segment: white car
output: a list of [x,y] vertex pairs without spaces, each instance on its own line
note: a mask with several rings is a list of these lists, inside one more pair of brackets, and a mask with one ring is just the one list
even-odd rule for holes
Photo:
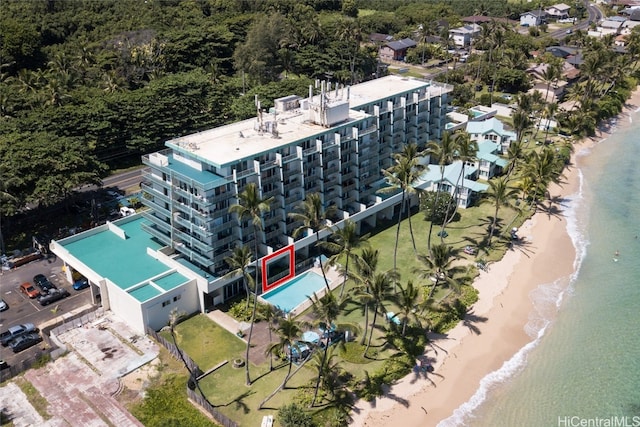
[[9,307],[7,303],[2,299],[0,299],[0,312],[3,311],[7,310]]

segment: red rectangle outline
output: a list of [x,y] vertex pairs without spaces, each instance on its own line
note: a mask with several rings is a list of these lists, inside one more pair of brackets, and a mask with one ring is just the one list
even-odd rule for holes
[[[289,280],[295,276],[295,256],[294,245],[290,245],[262,258],[261,262],[262,282],[262,291],[265,292],[276,287],[284,282]],[[267,269],[267,262],[272,259],[277,257],[285,253],[285,252],[289,252],[289,274],[270,285],[268,284]]]

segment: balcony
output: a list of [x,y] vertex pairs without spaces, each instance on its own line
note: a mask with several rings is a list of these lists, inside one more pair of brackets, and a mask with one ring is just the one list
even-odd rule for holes
[[240,171],[241,172],[236,171],[236,179],[239,180],[243,178],[248,177],[253,175],[257,175],[257,172],[253,169],[246,169],[248,170]]
[[169,181],[162,180],[161,176],[156,174],[154,174],[150,171],[146,169],[142,170],[142,177],[143,181],[153,182],[155,184],[162,186],[162,187],[167,189],[171,189],[171,182]]
[[365,135],[371,134],[377,132],[378,128],[374,125],[360,131],[359,134],[361,137]]
[[145,198],[141,198],[140,200],[142,204],[146,206],[155,211],[167,213],[168,214],[169,213],[169,209],[164,207],[164,205],[161,205],[157,203],[153,200]]
[[164,233],[156,228],[154,223],[153,225],[142,223],[141,228],[146,232],[154,237],[167,246],[171,246],[171,240],[170,235]]
[[317,146],[313,146],[313,147],[303,150],[302,154],[305,156],[313,154],[318,152],[318,148]]

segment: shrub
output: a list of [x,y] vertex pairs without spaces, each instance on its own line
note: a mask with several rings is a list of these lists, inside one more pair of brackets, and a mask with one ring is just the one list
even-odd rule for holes
[[247,322],[251,320],[252,310],[252,301],[247,309],[245,300],[239,300],[232,305],[227,313],[234,318],[239,321],[245,321]]
[[311,416],[306,412],[304,408],[296,403],[292,403],[288,405],[282,406],[278,412],[279,423],[283,427],[315,427]]

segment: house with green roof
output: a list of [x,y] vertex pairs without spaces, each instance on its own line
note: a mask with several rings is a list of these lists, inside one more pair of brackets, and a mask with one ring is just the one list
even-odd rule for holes
[[489,141],[483,141],[478,143],[478,149],[474,164],[478,171],[478,179],[488,180],[497,175],[501,174],[508,164],[507,160],[501,157],[497,154],[500,150],[500,144]]
[[463,170],[463,161],[456,161],[451,164],[445,166],[443,175],[441,168],[436,165],[432,165],[421,175],[414,187],[427,191],[440,191],[449,193],[452,197],[457,199],[458,208],[468,208],[478,198],[480,194],[488,189],[488,185],[476,181],[478,174],[478,169],[473,163],[466,163]]
[[469,134],[471,140],[479,143],[485,141],[495,142],[499,144],[499,154],[506,153],[511,143],[516,140],[516,133],[505,129],[503,123],[498,119],[494,117],[483,121],[471,121],[467,122],[466,130]]

